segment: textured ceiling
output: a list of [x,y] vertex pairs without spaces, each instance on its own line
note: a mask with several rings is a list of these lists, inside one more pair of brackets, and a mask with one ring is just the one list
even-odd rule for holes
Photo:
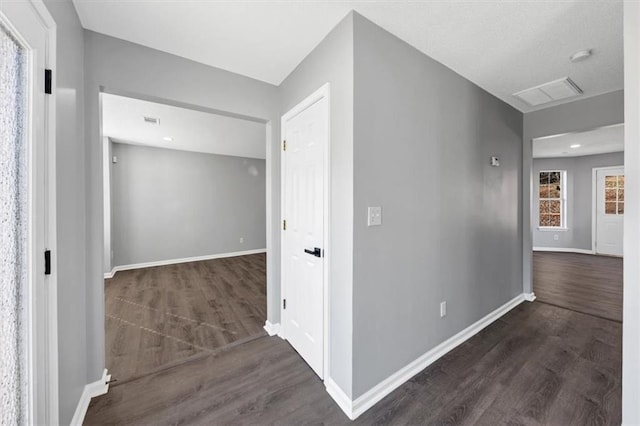
[[[622,1],[573,0],[561,1],[498,1],[484,0],[462,1],[282,1],[158,0],[73,0],[82,23],[85,28],[278,85],[346,14],[353,9],[506,102],[525,112],[575,100],[571,99],[533,108],[510,96],[515,92],[566,76],[571,77],[584,91],[582,98],[623,89]],[[568,59],[571,54],[585,48],[593,48],[594,55],[584,62],[572,63]]]
[[[582,156],[624,151],[624,124],[618,124],[620,125],[608,126],[584,132],[570,133],[554,136],[540,138],[533,141],[533,158],[569,157]],[[581,145],[572,149],[571,145]]]
[[[266,155],[266,129],[264,124],[230,117],[120,96],[102,93],[103,135],[119,142],[171,149],[225,155],[264,159]],[[146,116],[160,119],[160,125],[146,123],[143,118]],[[171,141],[164,140],[165,137],[171,137]]]

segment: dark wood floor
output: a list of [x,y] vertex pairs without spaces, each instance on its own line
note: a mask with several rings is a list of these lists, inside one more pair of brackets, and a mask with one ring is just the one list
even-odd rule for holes
[[622,321],[623,283],[623,258],[583,254],[552,252],[533,252],[533,286],[536,297],[541,301],[580,312],[618,321]]
[[[481,332],[414,377],[356,420],[354,424],[368,424],[565,425],[619,425],[621,421],[621,323],[537,302],[523,303]],[[92,400],[84,424],[151,424],[155,425],[172,424],[351,424],[323,388],[323,384],[288,344],[277,337],[263,337],[221,352],[189,361],[177,366],[112,387],[108,394]]]
[[252,255],[156,267],[119,272],[105,283],[106,339],[106,363],[112,378],[120,382],[155,371],[185,359],[211,353],[226,345],[265,335],[263,328],[266,317],[266,271],[264,254]]

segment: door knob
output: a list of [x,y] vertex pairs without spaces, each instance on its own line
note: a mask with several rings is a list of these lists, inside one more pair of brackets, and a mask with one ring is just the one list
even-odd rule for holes
[[304,252],[308,254],[310,254],[317,257],[322,257],[322,251],[320,248],[316,247],[312,250],[308,249],[304,249]]

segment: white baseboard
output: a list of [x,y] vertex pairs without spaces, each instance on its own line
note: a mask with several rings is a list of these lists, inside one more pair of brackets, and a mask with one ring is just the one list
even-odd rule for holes
[[105,279],[113,278],[116,272],[121,271],[160,266],[190,262],[209,260],[223,258],[242,256],[262,253],[266,253],[266,249],[257,249],[253,250],[249,250],[237,252],[233,252],[216,254],[185,258],[173,259],[125,265],[116,266],[109,272],[103,274]]
[[595,254],[593,250],[580,249],[574,248],[567,248],[547,247],[533,247],[533,251],[552,252],[565,252],[581,254]]
[[534,293],[532,292],[530,293],[524,293],[524,299],[527,301],[532,302],[536,300],[536,297]]
[[102,378],[95,382],[87,384],[84,389],[71,422],[71,426],[81,426],[84,420],[91,398],[105,394],[108,392],[109,384],[111,377],[108,373],[107,369],[104,369]]
[[268,334],[270,336],[278,335],[280,331],[281,326],[280,323],[271,323],[268,319],[265,323],[264,328],[265,330]]
[[350,419],[355,419],[382,399],[424,369],[458,346],[463,343],[515,307],[527,299],[524,294],[520,294],[484,317],[416,359],[387,378],[353,401],[329,378],[325,378],[325,386],[327,391]]
[[349,418],[351,420],[355,420],[355,417],[353,417],[354,410],[353,409],[353,402],[335,382],[331,378],[327,377],[324,381],[325,386],[326,390],[342,410]]

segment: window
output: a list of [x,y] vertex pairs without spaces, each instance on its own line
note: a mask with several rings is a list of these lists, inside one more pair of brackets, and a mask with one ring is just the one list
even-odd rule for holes
[[620,215],[624,214],[624,175],[614,175],[612,176],[605,176],[605,214],[610,215]]
[[565,227],[565,193],[564,184],[566,173],[565,171],[541,171],[539,174],[539,227],[561,228]]

